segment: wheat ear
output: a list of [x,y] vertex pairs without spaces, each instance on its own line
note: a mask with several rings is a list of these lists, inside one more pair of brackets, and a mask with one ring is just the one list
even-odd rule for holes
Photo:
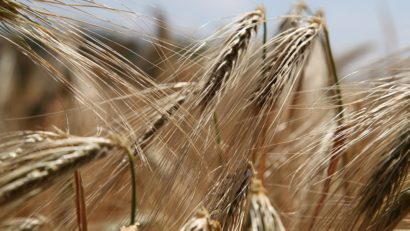
[[309,25],[296,28],[292,28],[274,37],[268,44],[270,49],[266,58],[266,62],[262,69],[262,75],[257,87],[254,91],[254,95],[253,99],[259,107],[266,105],[271,107],[275,105],[286,83],[293,82],[296,77],[301,70],[306,60],[307,55],[311,48],[312,42],[316,37],[319,31],[320,25],[312,21]]
[[0,171],[1,175],[0,180],[0,205],[5,205],[29,195],[32,196],[31,192],[36,189],[36,193],[40,192],[52,184],[59,177],[71,172],[72,173],[78,168],[91,162],[97,159],[103,158],[111,153],[116,149],[124,149],[119,143],[112,139],[101,137],[80,137],[50,132],[26,132],[21,134],[2,137],[3,141],[0,145],[3,151],[0,154],[2,160]]
[[227,41],[225,46],[217,59],[218,61],[210,67],[209,77],[201,92],[200,105],[205,108],[218,92],[222,92],[224,83],[226,83],[232,74],[237,63],[241,56],[247,49],[253,32],[257,30],[260,23],[264,22],[265,11],[263,7],[259,7],[256,11],[246,14],[237,24],[238,30],[232,35],[231,35]]

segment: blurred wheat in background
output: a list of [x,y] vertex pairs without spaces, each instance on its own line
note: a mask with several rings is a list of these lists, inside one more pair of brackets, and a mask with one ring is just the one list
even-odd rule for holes
[[[369,64],[342,78],[340,73],[353,61],[368,52],[368,46],[360,46],[340,57],[334,57],[324,11],[312,9],[302,1],[292,5],[287,15],[272,19],[265,16],[269,10],[260,5],[232,20],[205,39],[191,39],[173,34],[164,14],[158,11],[152,16],[108,6],[97,1],[79,0],[46,1],[0,0],[0,230],[163,230],[200,231],[235,230],[258,231],[313,230],[380,230],[409,229],[410,195],[410,86],[409,51],[405,49]],[[100,15],[116,15],[141,26],[140,30],[106,19]]]

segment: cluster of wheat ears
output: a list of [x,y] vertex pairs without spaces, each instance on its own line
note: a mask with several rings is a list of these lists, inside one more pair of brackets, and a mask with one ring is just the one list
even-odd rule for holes
[[[60,12],[60,8],[91,15],[86,9],[102,10],[140,20],[151,20],[165,28],[164,21],[113,8],[88,0],[35,0],[31,1],[0,0],[0,33],[3,41],[15,48],[37,67],[29,69],[30,74],[37,73],[34,90],[24,93],[15,73],[20,67],[10,57],[10,46],[1,46],[0,63],[0,162],[0,230],[179,230],[183,231],[208,230],[282,231],[287,230],[389,230],[410,227],[407,217],[410,210],[410,183],[408,179],[410,162],[410,63],[406,49],[364,67],[342,79],[338,75],[348,60],[334,59],[323,11],[315,12],[301,2],[293,6],[287,16],[267,20],[263,6],[243,15],[207,38],[183,45],[168,38],[141,33],[139,37],[155,50],[158,59],[148,69],[139,64],[146,58],[97,31],[108,31],[126,34],[130,28],[111,22],[110,26],[100,26],[94,14],[88,20]],[[60,108],[60,113],[29,114],[25,119],[7,118],[7,110],[19,107],[30,107],[34,92],[47,92],[37,108],[54,105],[56,96],[71,108]],[[35,124],[32,130],[20,125],[27,120]],[[135,62],[124,53],[137,55],[141,62]],[[33,118],[47,118],[46,123],[41,123]],[[270,24],[272,20],[280,23],[275,28]],[[55,85],[43,79],[52,79]],[[53,119],[59,114],[62,120]]]

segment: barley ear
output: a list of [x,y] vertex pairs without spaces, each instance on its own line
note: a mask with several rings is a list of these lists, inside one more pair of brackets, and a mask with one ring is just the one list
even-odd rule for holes
[[247,49],[251,38],[254,31],[257,31],[258,25],[264,21],[265,11],[263,7],[258,7],[257,10],[247,14],[237,23],[237,29],[227,40],[224,47],[218,57],[217,62],[211,65],[209,73],[207,74],[208,78],[207,81],[202,89],[199,104],[204,109],[217,94],[223,91],[224,85],[229,79],[234,71],[238,61],[239,61],[243,54]]
[[269,51],[265,63],[262,68],[261,77],[253,94],[252,99],[260,109],[267,107],[271,108],[275,106],[285,86],[289,83],[293,83],[305,63],[307,55],[311,48],[312,42],[316,37],[319,31],[320,25],[314,22],[308,25],[290,29],[274,37],[269,43]]
[[114,140],[102,137],[79,137],[60,133],[35,131],[37,132],[25,132],[18,134],[11,134],[2,138],[0,142],[0,146],[3,150],[0,154],[3,160],[0,172],[0,205],[4,205],[29,196],[34,196],[33,191],[37,194],[50,186],[60,177],[73,172],[80,167],[99,159],[103,158],[117,150],[121,150],[124,148]]

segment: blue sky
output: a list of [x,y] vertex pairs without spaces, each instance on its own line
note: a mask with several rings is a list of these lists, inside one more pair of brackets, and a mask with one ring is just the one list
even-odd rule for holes
[[[352,48],[356,45],[367,43],[374,44],[376,53],[381,54],[393,51],[393,49],[406,47],[410,45],[410,1],[364,0],[352,0],[336,1],[325,0],[309,1],[304,1],[313,9],[323,8],[330,32],[332,43],[336,53],[342,53],[348,49]],[[146,0],[140,0],[134,7],[150,11],[156,8],[160,9],[166,12],[167,18],[173,26],[186,31],[191,31],[200,34],[205,34],[210,33],[219,26],[222,21],[227,20],[248,11],[254,9],[257,5],[262,3],[266,6],[268,17],[275,21],[275,17],[286,14],[290,7],[296,1],[282,0],[266,0],[262,1],[252,0]]]

